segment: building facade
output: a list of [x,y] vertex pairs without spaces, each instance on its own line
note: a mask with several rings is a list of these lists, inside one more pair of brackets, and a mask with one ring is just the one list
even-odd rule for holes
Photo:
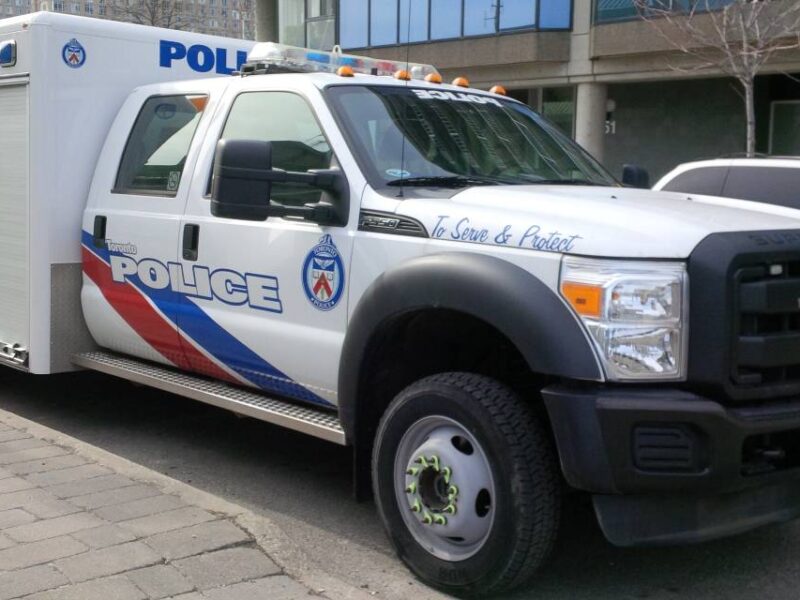
[[158,26],[242,39],[255,39],[255,0],[0,0],[0,18],[25,14],[42,10]]
[[[671,65],[677,58],[671,44],[656,34],[652,24],[639,18],[633,0],[258,0],[258,20],[261,39],[275,39],[288,44],[324,49],[340,44],[344,50],[377,57],[435,64],[446,78],[465,75],[475,87],[488,88],[498,83],[557,123],[618,175],[624,163],[636,163],[648,169],[654,178],[687,160],[740,153],[745,150],[745,112],[734,81],[712,69],[690,74]],[[788,54],[768,65],[756,80],[757,150],[765,154],[800,154],[800,83],[785,74],[800,74],[800,54]],[[690,0],[673,0],[677,6]],[[720,5],[731,0],[713,0]]]

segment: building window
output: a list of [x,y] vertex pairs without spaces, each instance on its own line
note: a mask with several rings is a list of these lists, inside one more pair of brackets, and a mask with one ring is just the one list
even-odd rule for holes
[[[627,20],[640,18],[635,0],[597,0],[596,7],[595,21],[599,23]],[[707,3],[703,0],[648,0],[648,6],[652,5],[662,9],[667,9],[677,12],[685,12],[693,8],[697,11],[705,11],[708,6],[712,11],[725,6],[734,0],[711,0]]]
[[510,29],[532,27],[536,25],[537,5],[538,2],[529,0],[501,0],[499,3],[499,29]]
[[449,19],[433,18],[430,24],[430,39],[435,40],[454,38],[461,36],[462,11],[462,0],[430,0],[431,4],[431,15],[452,15]]
[[305,46],[304,31],[304,2],[295,0],[279,0],[279,38],[282,43],[297,46]]
[[496,32],[496,5],[494,0],[464,0],[464,7],[463,30],[465,36],[486,35]]
[[339,9],[340,13],[339,18],[339,42],[343,47],[350,48],[365,47],[369,45],[368,0],[341,0]]
[[573,0],[339,0],[339,42],[345,49],[393,45],[400,43],[450,39],[462,37],[490,35],[517,30],[567,30],[571,28]]
[[307,0],[306,5],[306,36],[305,45],[314,48],[326,50],[331,50],[335,42],[335,9],[334,0]]
[[84,8],[86,16],[87,15],[93,15],[94,13],[94,9],[93,4],[91,1],[87,1],[85,4]]
[[331,50],[335,43],[335,19],[332,17],[324,19],[316,19],[308,20],[306,26],[306,46],[317,49],[327,50]]
[[426,41],[428,39],[429,21],[429,0],[400,0],[399,5],[399,16],[400,20],[399,29],[399,39],[401,43]]
[[334,16],[334,4],[333,0],[308,0],[307,5],[307,18],[328,17]]
[[370,45],[375,46],[397,44],[398,24],[397,1],[377,0],[370,0]]
[[549,2],[545,0],[539,0],[539,25],[540,29],[570,29],[572,20],[572,7],[571,3],[563,2]]

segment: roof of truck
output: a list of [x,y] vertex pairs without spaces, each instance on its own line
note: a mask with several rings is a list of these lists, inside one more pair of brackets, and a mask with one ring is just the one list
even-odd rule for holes
[[[32,13],[0,19],[0,31],[24,29],[33,26],[50,26],[78,33],[108,37],[140,38],[147,39],[168,37],[173,38],[202,39],[208,42],[214,40],[232,42],[231,38],[155,27],[151,26],[113,21],[106,19],[73,15],[44,11]],[[248,40],[236,40],[251,45],[255,43]]]

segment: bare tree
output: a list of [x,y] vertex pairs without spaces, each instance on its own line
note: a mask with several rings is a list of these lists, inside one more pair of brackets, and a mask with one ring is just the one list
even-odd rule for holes
[[639,15],[653,26],[657,33],[675,49],[692,59],[689,65],[669,65],[673,70],[685,72],[713,69],[735,78],[741,88],[745,106],[747,141],[746,146],[747,156],[755,155],[755,124],[754,81],[765,65],[779,53],[800,49],[800,0],[634,0]]
[[195,19],[192,11],[185,9],[184,0],[110,0],[109,7],[112,12],[111,16],[115,19],[140,24],[173,29],[191,29],[195,24]]

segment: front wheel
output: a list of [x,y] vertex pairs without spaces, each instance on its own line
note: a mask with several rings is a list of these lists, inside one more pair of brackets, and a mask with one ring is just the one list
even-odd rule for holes
[[532,409],[509,388],[490,378],[468,373],[446,373],[425,378],[402,391],[389,406],[380,423],[376,437],[372,465],[373,485],[381,519],[400,557],[416,575],[433,586],[458,595],[483,596],[511,589],[528,580],[547,558],[556,536],[560,512],[559,475],[550,441]]

